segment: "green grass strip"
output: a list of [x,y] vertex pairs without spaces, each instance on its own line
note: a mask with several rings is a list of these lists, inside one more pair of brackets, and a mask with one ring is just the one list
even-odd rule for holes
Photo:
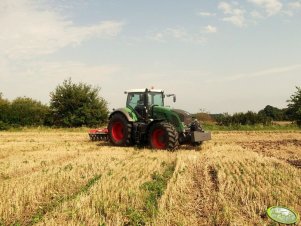
[[[87,193],[92,186],[101,178],[101,175],[95,175],[94,177],[89,180],[86,184],[77,191],[74,193],[68,196],[63,196],[58,198],[51,202],[46,204],[34,214],[32,216],[28,223],[27,221],[25,224],[26,225],[32,225],[41,221],[45,215],[47,213],[53,211],[53,210],[64,202],[69,201],[74,199],[78,196],[82,194]],[[12,225],[22,225],[17,222],[16,222]]]
[[167,187],[168,182],[171,178],[175,169],[176,163],[174,162],[170,164],[164,164],[165,168],[162,174],[161,174],[156,171],[151,175],[152,179],[151,181],[148,181],[141,185],[140,189],[146,193],[144,203],[145,203],[143,209],[139,210],[132,208],[127,208],[125,215],[128,217],[128,222],[124,225],[144,225],[148,222],[153,218],[157,216],[158,212],[158,202],[161,197],[164,193]]
[[284,132],[293,131],[297,131],[297,132],[301,131],[301,128],[294,124],[284,125],[268,125],[266,126],[258,124],[256,125],[234,125],[224,126],[214,125],[204,124],[203,126],[205,130],[212,131],[286,131]]

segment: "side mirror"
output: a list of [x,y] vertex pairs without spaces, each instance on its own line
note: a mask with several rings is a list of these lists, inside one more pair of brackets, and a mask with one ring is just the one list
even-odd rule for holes
[[176,102],[176,95],[174,94],[168,94],[165,96],[169,97],[173,96],[173,102]]

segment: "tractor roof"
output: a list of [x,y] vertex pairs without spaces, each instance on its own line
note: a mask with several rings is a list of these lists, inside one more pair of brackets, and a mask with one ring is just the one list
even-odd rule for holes
[[[145,89],[132,89],[125,91],[125,93],[141,93],[145,92]],[[159,89],[149,89],[150,92],[165,92],[163,90]]]

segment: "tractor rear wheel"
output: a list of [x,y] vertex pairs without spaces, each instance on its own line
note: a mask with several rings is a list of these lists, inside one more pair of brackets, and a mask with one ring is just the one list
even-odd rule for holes
[[111,118],[108,125],[108,133],[110,142],[114,145],[119,146],[128,146],[132,144],[131,140],[132,124],[129,122],[127,120],[122,114],[118,113],[116,114],[114,114]]
[[158,122],[151,126],[149,133],[149,137],[148,138],[151,148],[156,149],[163,149],[172,150],[176,149],[179,143],[178,142],[178,133],[175,128],[174,126],[169,123],[165,122]]

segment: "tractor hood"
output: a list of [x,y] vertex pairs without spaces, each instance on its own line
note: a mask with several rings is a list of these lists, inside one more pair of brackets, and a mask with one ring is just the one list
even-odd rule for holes
[[185,125],[187,125],[191,124],[192,120],[192,115],[189,113],[183,110],[179,109],[172,109],[172,111],[176,113],[179,117],[182,123],[183,121]]

